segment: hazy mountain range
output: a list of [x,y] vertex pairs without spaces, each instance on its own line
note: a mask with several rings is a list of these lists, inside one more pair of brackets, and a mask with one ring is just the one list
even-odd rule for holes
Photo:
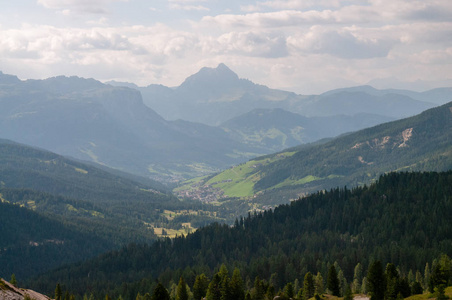
[[[41,80],[20,80],[15,76],[0,74],[0,137],[43,148],[60,154],[91,161],[132,173],[168,180],[176,180],[211,173],[260,155],[279,151],[285,148],[356,130],[417,113],[444,101],[448,96],[447,89],[438,89],[423,93],[403,91],[399,93],[380,91],[367,87],[335,91],[317,96],[303,96],[262,86],[241,78],[221,63],[217,68],[204,68],[188,78],[181,86],[174,88],[154,85],[144,88],[121,87],[104,84],[96,80],[62,76]],[[419,101],[429,98],[431,102]]]
[[420,93],[406,90],[378,90],[369,86],[365,86],[333,90],[320,95],[300,95],[290,92],[272,89],[241,78],[225,65],[221,64],[216,68],[203,68],[197,73],[187,78],[180,86],[172,88],[159,85],[150,85],[146,87],[140,87],[127,83],[109,82],[114,85],[125,85],[137,89],[142,93],[144,103],[169,120],[181,119],[213,125],[218,125],[232,118],[237,117],[254,109],[265,109],[280,108],[306,116],[328,116],[341,114],[350,115],[361,113],[375,114],[395,118],[408,117],[439,104],[443,104],[451,100],[451,88],[440,88]]

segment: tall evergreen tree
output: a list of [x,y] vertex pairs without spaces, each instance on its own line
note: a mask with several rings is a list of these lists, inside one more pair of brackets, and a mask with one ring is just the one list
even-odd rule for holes
[[331,266],[328,272],[327,281],[327,289],[335,296],[340,296],[340,286],[337,274],[336,269],[333,264]]
[[290,282],[288,282],[284,288],[284,295],[289,299],[293,298],[295,294],[294,291],[293,284]]
[[346,288],[348,285],[347,281],[342,270],[341,269],[338,273],[338,277],[340,288],[340,295],[343,296],[345,292]]
[[206,296],[207,291],[209,284],[209,282],[205,274],[203,273],[197,276],[196,275],[195,281],[193,287],[193,296],[194,300],[199,300]]
[[221,282],[221,300],[235,300],[232,297],[230,289],[230,280],[228,276],[225,276]]
[[363,268],[360,262],[355,266],[354,271],[354,275],[352,285],[352,292],[355,293],[360,293],[361,288],[361,284],[363,276]]
[[55,300],[62,300],[62,291],[59,283],[57,283],[55,291]]
[[430,278],[431,274],[430,270],[429,263],[427,262],[424,269],[424,281],[423,285],[425,291],[426,290],[430,287]]
[[386,286],[385,281],[382,265],[380,261],[375,261],[370,264],[367,276],[368,286],[368,290],[371,294],[371,300],[383,300],[385,295]]
[[393,300],[397,299],[397,297],[400,291],[399,284],[399,275],[395,265],[392,263],[388,263],[385,270],[386,292],[385,298],[388,300]]
[[221,300],[221,279],[218,273],[214,275],[208,287],[206,296],[207,300]]
[[176,296],[176,300],[188,300],[188,294],[186,284],[184,279],[181,275],[177,288]]
[[159,282],[154,290],[152,297],[152,300],[170,300],[170,296],[166,288],[160,283]]
[[243,300],[245,296],[244,289],[244,283],[240,273],[240,270],[236,267],[233,272],[233,274],[230,281],[230,290],[232,299],[241,300]]
[[318,272],[315,278],[315,293],[320,295],[324,293],[324,282],[323,277],[320,272]]
[[265,290],[261,281],[259,277],[257,276],[255,279],[253,289],[252,287],[251,294],[251,299],[254,300],[264,300]]
[[303,298],[306,300],[314,296],[315,290],[314,279],[311,273],[309,272],[305,275],[303,283]]
[[12,273],[10,282],[13,286],[17,286],[17,282],[15,274],[13,274]]
[[225,264],[222,264],[220,267],[219,271],[218,272],[219,275],[221,280],[225,279],[224,278],[229,276],[229,272]]
[[361,286],[361,293],[363,294],[367,294],[368,292],[368,282],[367,277],[363,277],[362,283]]
[[345,287],[344,295],[344,299],[342,300],[353,300],[353,297],[350,285],[347,285],[347,287]]

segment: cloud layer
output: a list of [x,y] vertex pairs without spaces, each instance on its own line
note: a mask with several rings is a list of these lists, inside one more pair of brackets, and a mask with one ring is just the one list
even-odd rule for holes
[[[180,84],[183,79],[205,66],[214,66],[223,61],[241,76],[272,87],[285,88],[301,93],[314,93],[345,85],[362,84],[377,78],[396,77],[399,81],[439,80],[449,79],[452,61],[452,3],[446,0],[420,1],[385,0],[351,1],[326,0],[316,1],[231,1],[228,7],[221,7],[210,1],[182,0],[163,1],[159,7],[150,7],[146,1],[102,0],[37,0],[36,7],[43,9],[49,18],[40,22],[12,27],[0,23],[0,70],[18,75],[23,78],[40,78],[63,74],[97,78],[103,80],[125,80],[141,84],[160,83],[171,86]],[[52,21],[51,16],[68,15],[65,27]]]

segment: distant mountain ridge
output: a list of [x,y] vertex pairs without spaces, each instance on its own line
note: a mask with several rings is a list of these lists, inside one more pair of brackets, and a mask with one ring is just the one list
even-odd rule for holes
[[227,121],[220,125],[232,138],[243,143],[247,143],[256,147],[262,147],[266,149],[271,149],[275,152],[301,144],[311,143],[324,138],[331,138],[344,133],[358,130],[394,120],[393,118],[378,115],[361,113],[351,116],[339,115],[320,117],[306,117],[277,108],[278,109],[257,109]]
[[388,117],[397,118],[412,116],[436,105],[445,103],[452,100],[449,95],[451,88],[437,89],[421,93],[402,90],[378,90],[368,86],[347,88],[335,90],[319,95],[298,95],[294,93],[270,88],[261,85],[255,84],[248,80],[242,79],[224,64],[220,64],[215,68],[203,68],[197,73],[190,76],[178,87],[170,88],[159,85],[150,85],[146,87],[138,87],[143,96],[144,103],[155,110],[166,119],[171,120],[180,119],[212,125],[217,125],[256,109],[272,109],[279,108],[306,116],[327,116],[340,114],[351,115],[362,113],[377,114]]

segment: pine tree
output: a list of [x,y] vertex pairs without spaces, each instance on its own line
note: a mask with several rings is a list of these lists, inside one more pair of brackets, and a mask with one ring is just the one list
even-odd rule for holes
[[225,279],[224,278],[229,276],[229,272],[225,264],[222,264],[220,267],[219,271],[218,272],[219,277],[220,275],[221,280]]
[[159,282],[154,290],[151,300],[170,300],[170,297],[168,292],[164,286],[160,283]]
[[360,262],[355,266],[354,271],[354,276],[352,286],[352,292],[355,293],[359,293],[361,289],[361,284],[363,276],[363,268]]
[[371,300],[382,300],[384,299],[386,287],[382,265],[380,261],[374,261],[370,266],[368,272],[367,278],[368,284],[368,290],[371,294]]
[[232,297],[230,290],[230,281],[228,276],[225,276],[221,282],[221,300],[234,300]]
[[214,275],[208,287],[206,296],[207,300],[221,300],[221,279],[218,273]]
[[10,282],[13,286],[17,286],[17,281],[14,273],[13,275],[12,273]]
[[351,289],[349,285],[348,284],[346,288],[345,286],[344,297],[344,299],[342,300],[353,300],[353,297]]
[[424,290],[427,290],[429,288],[430,284],[430,268],[428,263],[427,262],[424,270],[424,285],[423,283]]
[[303,298],[306,300],[314,296],[315,290],[314,279],[311,273],[309,272],[305,275],[303,283]]
[[327,280],[327,289],[335,296],[340,296],[340,289],[339,282],[337,274],[336,269],[333,264],[331,266],[328,273]]
[[284,295],[289,299],[294,297],[294,291],[293,286],[291,282],[289,282],[289,284],[288,282],[284,288]]
[[148,293],[144,293],[146,294],[141,298],[144,300],[152,300],[152,296]]
[[421,274],[417,269],[416,273],[415,282],[418,282],[422,288],[423,290],[424,288],[424,282]]
[[363,294],[367,294],[368,292],[368,284],[367,277],[363,277],[362,283],[361,286],[361,291],[359,291]]
[[338,273],[338,277],[340,288],[340,295],[344,295],[346,288],[348,285],[347,281],[342,270],[341,269]]
[[324,281],[322,276],[320,272],[318,272],[315,278],[315,293],[320,295],[324,293]]
[[251,299],[254,300],[262,300],[264,299],[265,291],[261,281],[260,280],[258,276],[255,278],[254,285],[254,286],[251,291]]
[[385,273],[386,289],[386,299],[391,300],[395,300],[400,291],[399,286],[399,275],[397,270],[394,264],[392,263],[388,263],[386,267]]
[[236,267],[233,272],[233,274],[230,281],[230,291],[232,299],[241,300],[243,300],[245,296],[244,291],[244,283],[240,273],[240,270]]
[[188,300],[188,294],[186,284],[184,279],[181,275],[177,288],[176,296],[176,300]]
[[62,298],[62,293],[61,288],[59,283],[57,283],[55,291],[55,300],[61,300]]
[[275,294],[275,289],[273,285],[270,284],[268,287],[265,295],[265,299],[270,299],[270,300],[274,299],[276,292]]
[[195,280],[195,282],[193,286],[193,296],[194,300],[199,300],[206,296],[207,290],[209,283],[209,282],[205,274],[203,272],[202,274],[197,276]]

